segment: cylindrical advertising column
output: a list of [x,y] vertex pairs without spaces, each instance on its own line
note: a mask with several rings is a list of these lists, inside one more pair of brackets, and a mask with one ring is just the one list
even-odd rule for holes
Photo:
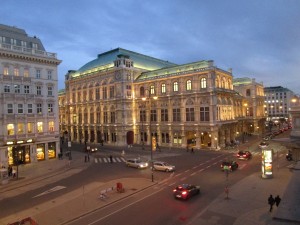
[[262,178],[272,178],[273,176],[273,150],[271,149],[263,149],[262,152]]

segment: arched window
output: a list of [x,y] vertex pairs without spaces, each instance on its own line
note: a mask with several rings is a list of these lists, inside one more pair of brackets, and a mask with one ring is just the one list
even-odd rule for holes
[[161,91],[162,95],[164,93],[166,93],[166,84],[164,82],[161,86]]
[[200,87],[203,88],[207,88],[207,79],[205,78],[201,78],[200,83]]
[[177,81],[173,83],[173,90],[174,92],[178,92],[179,91],[178,82]]
[[191,80],[187,80],[186,85],[186,90],[188,91],[192,90],[192,81]]

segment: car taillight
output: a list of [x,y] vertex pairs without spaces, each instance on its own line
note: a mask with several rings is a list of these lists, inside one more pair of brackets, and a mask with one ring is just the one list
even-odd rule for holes
[[187,195],[187,193],[188,192],[184,191],[183,190],[182,195]]
[[231,168],[231,166],[228,167]]
[[174,189],[173,192],[176,192],[176,189]]

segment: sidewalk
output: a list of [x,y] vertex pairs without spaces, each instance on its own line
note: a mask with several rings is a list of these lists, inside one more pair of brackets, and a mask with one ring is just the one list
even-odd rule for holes
[[[265,179],[261,178],[261,173],[256,173],[246,177],[235,185],[229,187],[229,198],[223,193],[216,197],[207,208],[197,215],[187,224],[192,225],[200,224],[213,225],[226,225],[230,224],[237,225],[269,225],[300,224],[300,212],[298,207],[300,202],[300,164],[298,163],[294,171],[287,168],[274,169],[274,177],[270,179]],[[106,183],[98,182],[94,182],[61,197],[7,217],[0,219],[0,225],[6,225],[26,217],[30,216],[42,225],[64,224],[68,221],[73,219],[74,215],[80,216],[132,195],[156,184],[147,179],[124,178],[124,179],[113,180]],[[19,171],[20,179],[11,181],[5,185],[1,185],[0,198],[11,196],[16,192],[20,186],[23,190],[30,189],[30,185],[36,185],[49,177],[69,176],[82,170],[88,167],[92,163],[84,162],[85,153],[72,151],[72,161],[69,167],[67,159],[61,160],[55,159],[38,163],[38,169],[36,164],[20,166]],[[281,196],[282,200],[278,208],[274,207],[273,213],[269,213],[269,207],[267,203],[267,199],[270,194]],[[125,188],[125,193],[118,193],[115,189],[117,182],[121,182]],[[255,145],[257,140],[249,141],[248,145]],[[101,192],[108,196],[107,198],[99,198]],[[168,150],[163,150],[164,154],[170,153]],[[52,218],[50,224],[47,218]]]

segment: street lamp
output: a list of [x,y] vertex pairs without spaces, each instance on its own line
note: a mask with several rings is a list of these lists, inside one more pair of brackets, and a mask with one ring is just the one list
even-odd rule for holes
[[[150,141],[150,150],[151,166],[151,178],[152,182],[154,182],[153,165],[153,152],[154,148],[153,144],[152,129],[151,124],[152,126],[151,109],[152,111],[151,106],[151,95],[150,91],[148,91],[149,107],[149,125]],[[145,101],[148,99],[145,97],[143,97],[142,100]],[[156,100],[157,100],[157,96],[154,96],[153,99]]]

